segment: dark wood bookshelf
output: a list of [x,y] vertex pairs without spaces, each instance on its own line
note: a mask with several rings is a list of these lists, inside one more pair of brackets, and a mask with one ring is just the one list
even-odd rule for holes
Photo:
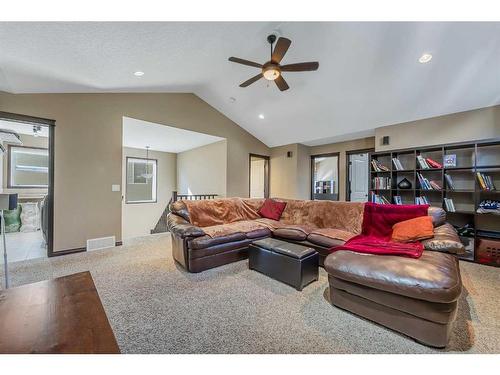
[[[447,211],[447,221],[459,228],[467,224],[473,228],[473,236],[461,236],[467,241],[472,240],[470,256],[460,258],[467,261],[500,266],[500,253],[493,254],[490,262],[478,261],[485,258],[478,255],[480,239],[486,239],[490,241],[498,241],[496,248],[500,248],[500,215],[476,212],[482,200],[500,200],[500,139],[491,140],[457,143],[370,153],[370,160],[377,160],[390,170],[375,172],[370,164],[371,171],[369,185],[369,193],[370,201],[373,194],[383,196],[389,201],[394,203],[394,196],[400,196],[403,204],[414,204],[417,197],[425,196],[431,206],[441,207]],[[498,190],[483,190],[477,179],[476,172],[480,172],[490,177]],[[391,189],[373,189],[373,177],[391,178]],[[420,155],[425,158],[430,158],[442,165],[442,168],[422,168],[416,158]],[[430,181],[435,181],[443,189],[423,189],[416,174],[421,174]],[[408,189],[400,189],[397,185],[404,177],[413,185]],[[445,155],[455,155],[455,165],[444,165]],[[451,198],[455,207],[455,211],[451,212],[446,209],[445,198]],[[404,169],[398,170],[393,163],[392,158],[398,158]],[[448,173],[451,177],[454,186],[452,190],[448,185],[446,179]]]

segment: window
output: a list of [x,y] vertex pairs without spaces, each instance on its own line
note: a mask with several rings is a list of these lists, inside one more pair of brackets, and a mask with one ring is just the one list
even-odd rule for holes
[[9,146],[8,151],[8,165],[9,169],[8,180],[8,188],[48,188],[48,168],[49,164],[48,149],[17,146]]
[[311,175],[312,179],[312,199],[317,200],[338,200],[338,163],[339,156],[336,152],[335,154],[330,154],[311,156],[311,165],[312,171]]
[[157,199],[156,195],[157,193],[157,160],[151,159],[132,158],[127,157],[126,162],[127,166],[126,175],[126,203],[154,203]]

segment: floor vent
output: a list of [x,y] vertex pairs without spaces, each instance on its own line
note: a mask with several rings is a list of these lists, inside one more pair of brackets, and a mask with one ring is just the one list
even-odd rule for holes
[[87,240],[87,251],[90,251],[102,249],[113,247],[115,247],[115,236],[109,236],[111,237],[96,238]]

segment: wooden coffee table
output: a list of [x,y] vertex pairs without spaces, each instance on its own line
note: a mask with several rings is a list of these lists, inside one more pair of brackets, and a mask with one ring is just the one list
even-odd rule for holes
[[0,353],[120,353],[117,343],[89,271],[71,275],[0,291]]

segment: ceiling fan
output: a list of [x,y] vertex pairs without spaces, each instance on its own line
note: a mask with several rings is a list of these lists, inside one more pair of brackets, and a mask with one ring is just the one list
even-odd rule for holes
[[271,59],[265,63],[261,64],[247,60],[242,59],[235,57],[229,57],[229,61],[262,69],[260,73],[239,85],[241,87],[246,87],[262,78],[275,82],[280,91],[284,91],[290,88],[282,76],[282,72],[290,72],[313,71],[317,70],[319,66],[319,62],[306,62],[284,65],[279,65],[291,44],[291,40],[281,37],[278,40],[274,49],[273,50],[273,45],[276,40],[276,35],[268,35],[267,40],[271,45]]

